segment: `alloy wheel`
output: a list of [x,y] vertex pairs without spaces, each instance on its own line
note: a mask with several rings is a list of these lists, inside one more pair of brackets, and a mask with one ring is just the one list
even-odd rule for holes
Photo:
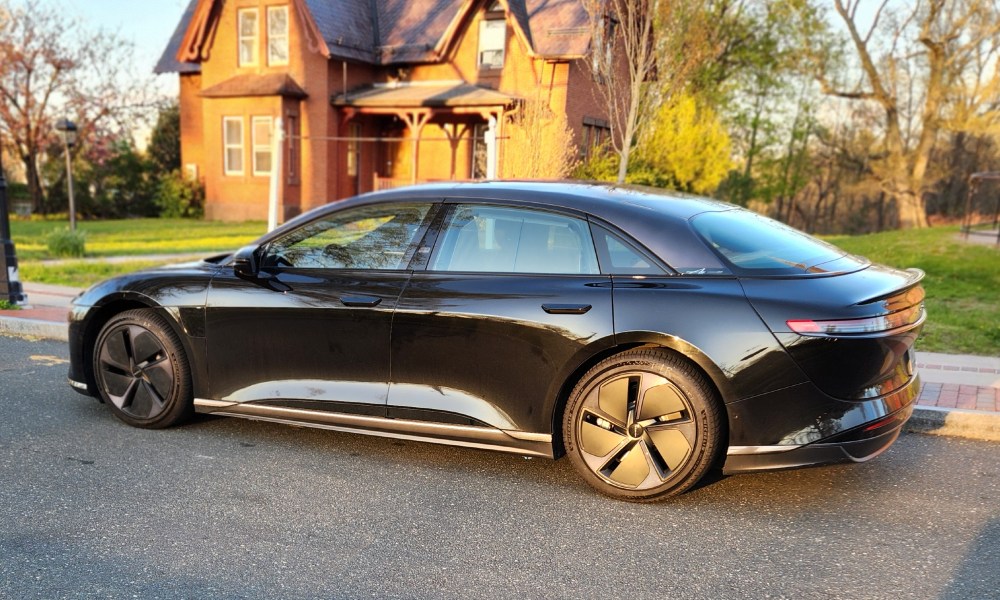
[[614,376],[592,388],[584,400],[578,424],[582,457],[591,471],[610,484],[634,490],[642,490],[661,486],[685,465],[696,442],[697,428],[692,416],[692,406],[682,391],[663,376],[643,371],[628,371]]
[[138,324],[128,323],[115,327],[103,337],[98,354],[98,366],[101,389],[107,399],[124,414],[136,419],[154,419],[164,412],[172,395],[176,375],[174,362],[162,341],[152,332]]

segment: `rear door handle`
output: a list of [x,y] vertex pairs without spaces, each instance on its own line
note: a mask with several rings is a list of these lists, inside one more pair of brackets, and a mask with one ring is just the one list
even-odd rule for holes
[[375,307],[381,302],[382,298],[373,296],[359,295],[354,295],[350,296],[341,296],[340,300],[343,305],[351,307]]
[[592,306],[588,304],[543,304],[542,308],[546,313],[553,314],[584,314],[590,310]]

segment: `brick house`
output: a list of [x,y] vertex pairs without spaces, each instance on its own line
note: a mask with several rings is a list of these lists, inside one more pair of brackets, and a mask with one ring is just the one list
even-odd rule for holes
[[[511,120],[525,99],[542,99],[555,114],[565,114],[578,148],[587,149],[607,133],[607,122],[593,92],[593,80],[583,59],[590,45],[589,19],[579,0],[192,0],[154,71],[180,75],[182,161],[185,171],[205,183],[207,219],[261,219],[267,215],[272,169],[278,173],[279,221],[333,200],[371,190],[422,181],[504,177],[504,159]],[[278,145],[272,143],[279,126],[285,140]]]

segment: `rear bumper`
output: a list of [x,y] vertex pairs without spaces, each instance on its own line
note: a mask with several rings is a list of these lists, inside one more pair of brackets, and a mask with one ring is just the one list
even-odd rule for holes
[[[761,444],[730,445],[724,471],[730,473],[789,468],[840,462],[865,462],[887,450],[897,438],[911,415],[921,387],[919,376],[915,375],[905,387],[883,397],[859,402],[846,402],[823,396],[826,410],[805,427],[787,432],[779,441],[763,440]],[[782,405],[773,401],[729,404],[731,422],[740,422],[744,430],[755,421],[767,420],[781,413]],[[796,405],[812,405],[809,397],[797,397]]]

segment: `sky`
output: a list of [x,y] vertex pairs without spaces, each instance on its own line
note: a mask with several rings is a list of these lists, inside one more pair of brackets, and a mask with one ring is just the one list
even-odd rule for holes
[[[37,0],[42,4],[59,7],[72,17],[78,20],[84,29],[90,31],[102,29],[116,33],[120,37],[135,44],[136,52],[136,69],[141,72],[150,73],[164,50],[187,5],[189,0]],[[177,75],[165,74],[155,77],[156,86],[166,95],[176,95],[178,88]]]

